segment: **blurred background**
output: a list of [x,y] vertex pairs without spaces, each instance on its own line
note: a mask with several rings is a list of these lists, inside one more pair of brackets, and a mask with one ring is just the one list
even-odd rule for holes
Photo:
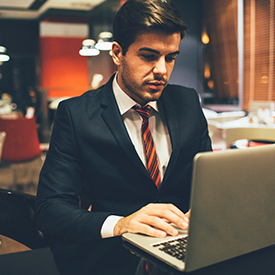
[[[110,55],[110,45],[112,41],[112,24],[114,16],[125,0],[0,0],[0,119],[35,118],[40,149],[43,158],[46,153],[56,109],[60,101],[66,98],[80,95],[89,89],[93,89],[105,83],[116,70]],[[199,94],[205,113],[211,127],[210,132],[214,142],[214,149],[220,150],[227,147],[225,130],[230,126],[221,123],[235,122],[234,127],[252,125],[274,127],[274,71],[274,0],[173,0],[182,10],[184,20],[189,28],[187,35],[181,42],[180,51],[170,82],[195,88]],[[10,180],[15,181],[5,158],[12,149],[4,149],[8,142],[15,146],[23,132],[30,132],[20,121],[21,129],[17,136],[17,141],[13,140],[7,135],[2,137],[2,159],[0,167],[0,186],[10,186]],[[30,182],[37,183],[40,167],[40,163],[33,174],[37,177]],[[17,179],[23,179],[24,167],[20,175],[16,175]],[[0,124],[0,132],[4,130]]]
[[[0,189],[1,197],[0,202],[5,204],[5,198],[18,198],[25,203],[27,199],[34,202],[38,182],[39,174],[47,153],[56,109],[61,100],[80,95],[89,89],[93,89],[105,83],[116,70],[110,55],[110,45],[112,41],[112,24],[114,16],[125,0],[0,0]],[[180,45],[180,54],[177,58],[174,70],[169,82],[195,88],[199,95],[203,109],[209,124],[209,133],[212,140],[214,152],[233,148],[242,149],[254,146],[260,146],[275,142],[274,109],[275,94],[274,45],[274,31],[275,17],[274,0],[172,0],[182,8],[184,20],[190,29]],[[0,236],[0,254],[29,249],[13,243],[11,239]]]

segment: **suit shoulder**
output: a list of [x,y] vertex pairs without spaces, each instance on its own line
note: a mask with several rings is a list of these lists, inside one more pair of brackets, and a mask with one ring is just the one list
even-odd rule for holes
[[100,101],[101,95],[102,87],[99,88],[95,90],[89,90],[83,93],[82,95],[74,97],[64,100],[59,103],[59,108],[61,105],[72,106],[80,106],[83,104],[87,103],[87,101],[94,103],[98,102],[99,99]]
[[165,90],[177,92],[184,92],[195,93],[193,92],[197,93],[195,89],[193,88],[188,87],[174,84],[168,84],[166,88],[165,89]]
[[166,88],[164,89],[163,94],[164,97],[175,98],[175,99],[180,98],[186,98],[193,99],[197,100],[199,96],[196,90],[195,89],[179,85],[172,84],[168,84]]

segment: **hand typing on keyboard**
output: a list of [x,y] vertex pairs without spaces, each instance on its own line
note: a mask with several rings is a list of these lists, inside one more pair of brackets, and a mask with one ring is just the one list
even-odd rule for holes
[[175,206],[171,204],[158,204],[149,204],[139,210],[131,215],[123,218],[118,221],[114,229],[114,235],[117,236],[121,235],[126,232],[135,233],[141,233],[149,236],[156,237],[164,237],[168,235],[175,236],[178,234],[178,230],[173,227],[170,223],[173,223],[182,229],[187,229],[189,224],[190,210],[185,214]]

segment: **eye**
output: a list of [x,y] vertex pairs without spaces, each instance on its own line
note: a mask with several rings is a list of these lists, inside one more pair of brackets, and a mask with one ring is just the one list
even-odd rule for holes
[[149,61],[153,61],[156,60],[157,56],[153,54],[143,54],[141,55],[145,60]]
[[169,62],[174,62],[176,58],[175,56],[168,56],[165,58],[166,62],[171,63]]

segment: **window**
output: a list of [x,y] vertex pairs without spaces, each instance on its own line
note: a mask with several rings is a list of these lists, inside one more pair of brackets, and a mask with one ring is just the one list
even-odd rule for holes
[[245,32],[244,41],[244,108],[248,110],[248,105],[250,100],[261,101],[275,101],[275,79],[274,60],[275,62],[274,53],[274,15],[275,11],[274,6],[274,0],[263,0],[259,1],[253,0],[244,0],[244,34]]
[[[202,100],[204,106],[216,109],[218,105],[227,105],[238,108],[239,106],[239,83],[238,40],[238,0],[205,0],[201,2],[204,4],[204,21],[202,33],[203,51],[204,79],[203,81],[204,92]],[[205,44],[204,39],[205,35],[209,37],[209,43]]]
[[[225,106],[238,107],[242,109],[248,110],[249,105],[249,101],[275,101],[275,70],[274,66],[275,58],[275,42],[274,27],[275,13],[274,0],[226,0],[222,1],[216,0],[204,0],[204,22],[202,34],[206,33],[209,37],[210,41],[203,49],[204,65],[204,87],[203,104],[217,110],[225,110]],[[219,104],[223,109],[217,108]]]

